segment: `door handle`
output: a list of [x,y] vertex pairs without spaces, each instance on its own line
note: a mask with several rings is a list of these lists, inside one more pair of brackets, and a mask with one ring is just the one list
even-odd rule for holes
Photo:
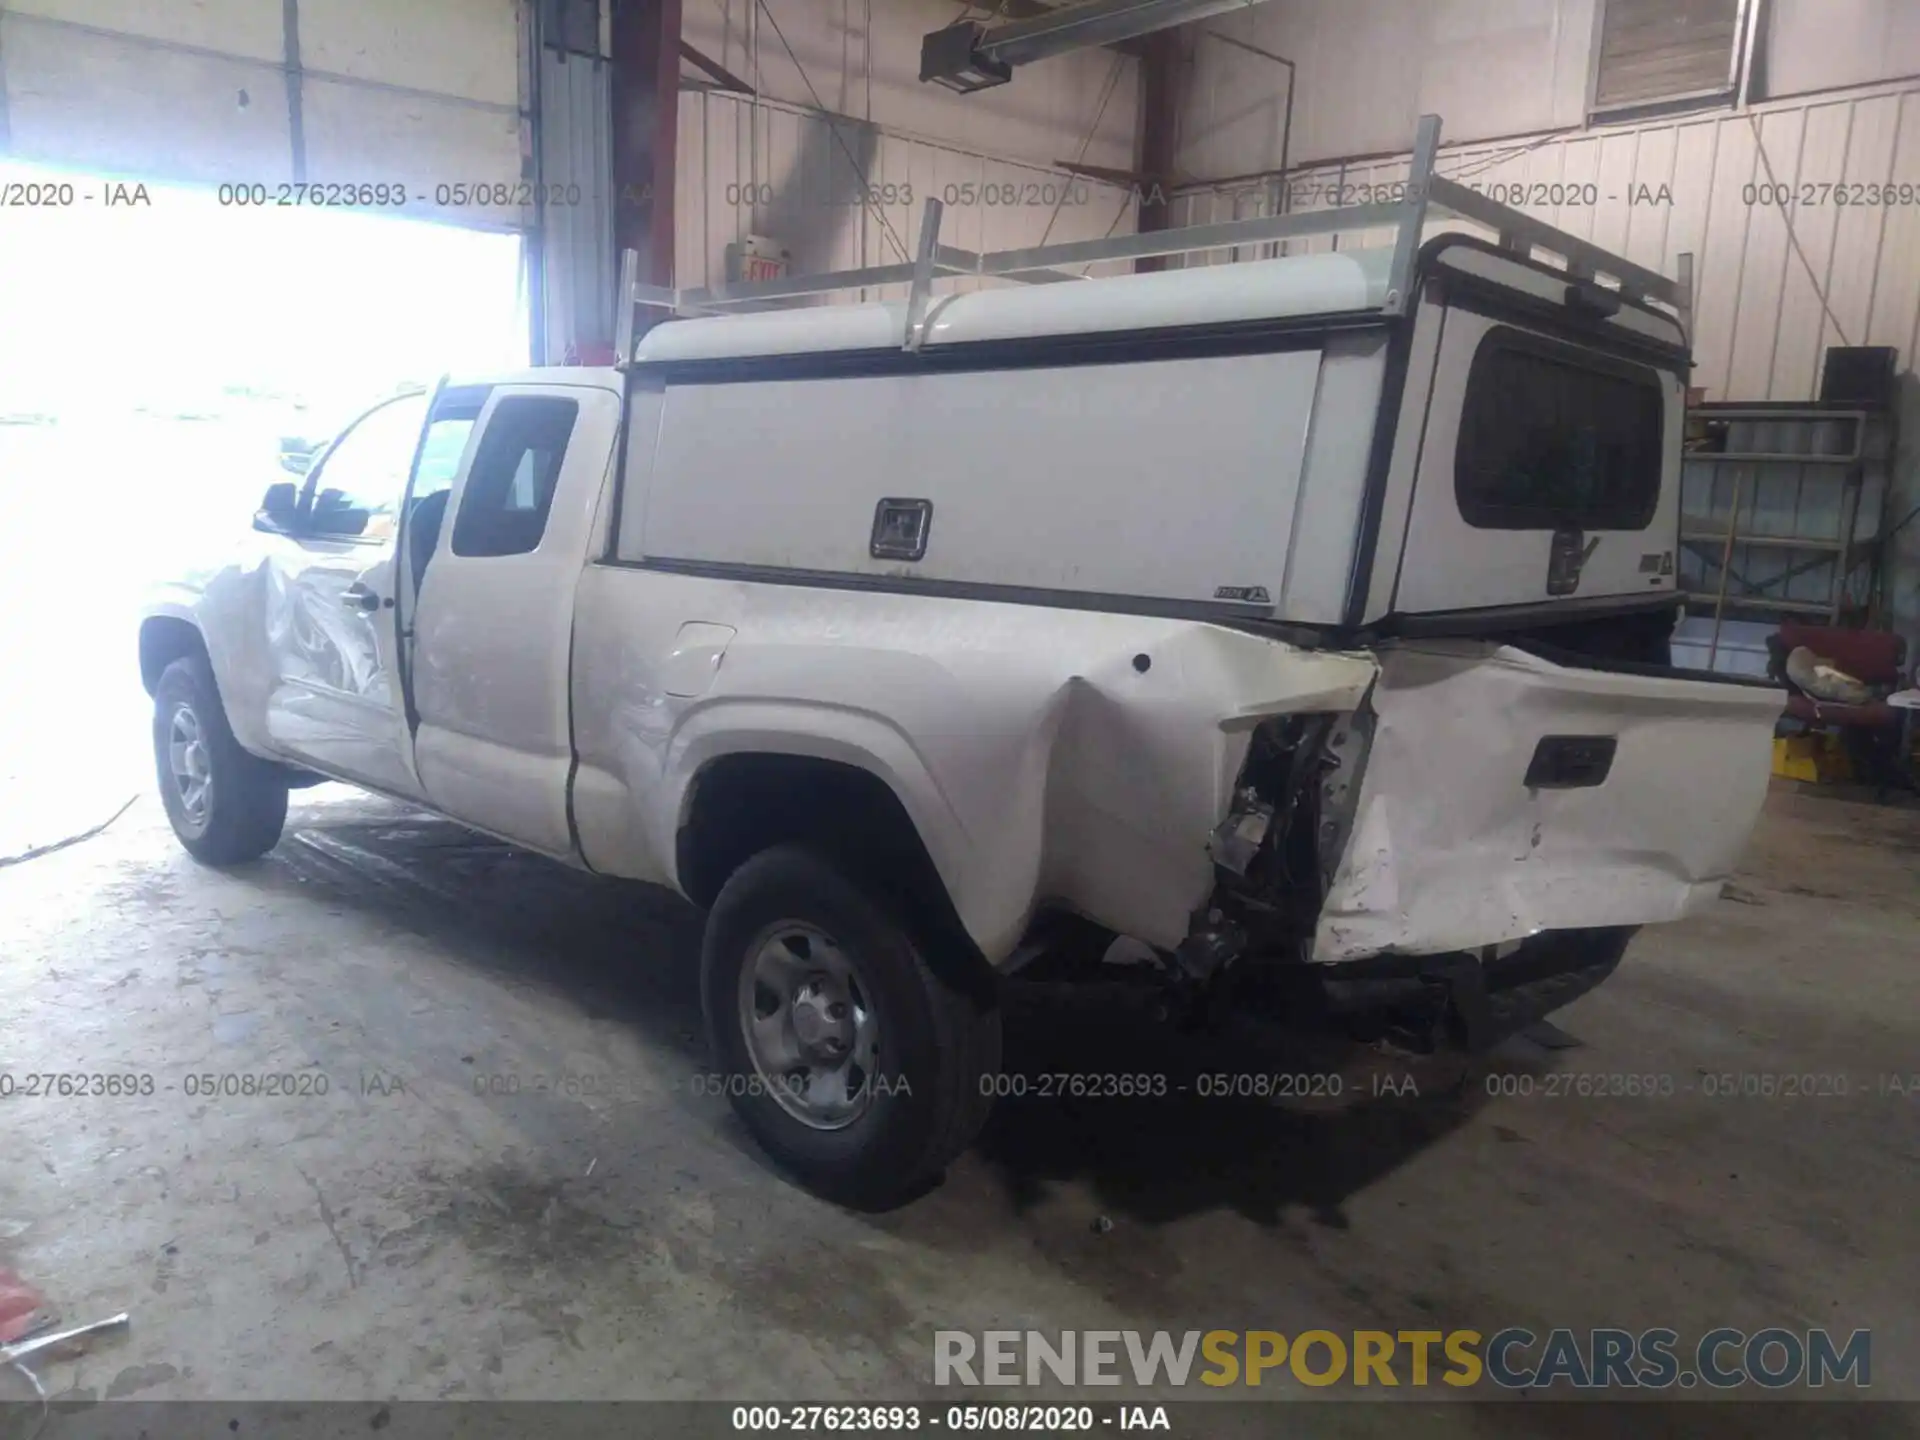
[[382,602],[381,598],[363,583],[357,582],[342,593],[341,598],[343,603],[364,613],[371,613],[381,608]]

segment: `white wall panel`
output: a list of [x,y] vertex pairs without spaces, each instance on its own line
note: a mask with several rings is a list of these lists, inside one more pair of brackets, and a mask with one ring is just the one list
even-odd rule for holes
[[528,177],[522,116],[520,0],[36,0],[5,0],[0,5],[0,153],[77,169],[188,183],[402,183],[412,197],[404,211],[459,223],[518,228],[531,223],[531,213],[514,203],[440,204],[434,189],[440,182],[515,186]]
[[[897,263],[913,258],[926,197],[943,199],[942,242],[970,249],[1001,249],[1130,233],[1135,225],[1135,198],[1129,191],[1049,167],[982,153],[715,91],[682,94],[676,218],[676,281],[685,287],[717,283],[725,279],[725,246],[752,233],[778,240],[790,249],[793,273]],[[979,282],[949,281],[941,289],[974,289]]]
[[88,26],[118,34],[144,37],[221,52],[232,56],[278,62],[282,56],[283,0],[195,0],[191,3],[160,3],[155,0],[9,0],[1,9],[16,15],[33,15]]
[[[1243,40],[1292,59],[1299,69],[1290,157],[1293,164],[1392,152],[1406,146],[1419,113],[1441,113],[1453,141],[1493,139],[1584,125],[1598,0],[1271,0],[1216,19],[1199,28]],[[1766,0],[1764,95],[1785,98],[1820,90],[1900,80],[1920,75],[1920,4],[1912,0]],[[1194,41],[1181,127],[1180,172],[1195,178],[1241,176],[1277,166],[1285,70],[1218,41]]]
[[[757,88],[758,98],[695,90],[682,94],[676,198],[676,281],[690,287],[724,280],[726,245],[755,233],[787,246],[794,273],[900,262],[913,256],[927,196],[944,200],[943,241],[970,249],[997,249],[1131,232],[1137,206],[1125,190],[1064,173],[1062,161],[1131,169],[1138,113],[1138,62],[1105,49],[1085,50],[1017,70],[1011,83],[966,97],[918,81],[921,37],[957,18],[950,0],[778,0],[764,11],[751,0],[685,0],[686,40]],[[941,290],[970,288],[974,282],[948,281]]]
[[439,95],[487,102],[513,109],[519,102],[519,12],[517,0],[416,0],[379,4],[363,0],[298,0],[301,60],[305,69],[369,80]]
[[[953,22],[962,11],[952,0],[773,0],[763,11],[754,0],[684,0],[683,27],[686,40],[753,85],[768,100],[824,109],[875,123],[889,132],[906,133],[1041,165],[1076,159],[1116,168],[1131,167],[1137,119],[1137,61],[1104,49],[1079,51],[1019,69],[1010,83],[965,97],[918,79],[921,36]],[[1092,132],[1084,155],[1077,151]]]
[[[445,104],[410,93],[309,78],[304,83],[304,131],[308,180],[314,183],[400,182],[421,201],[405,209],[465,224],[516,228],[525,222],[516,187],[521,174],[519,117],[511,110]],[[434,198],[441,184],[471,186],[472,203],[440,206]]]
[[[1290,157],[1294,163],[1395,150],[1406,146],[1421,112],[1442,113],[1455,139],[1495,137],[1581,123],[1584,117],[1587,57],[1591,43],[1595,0],[1272,0],[1217,19],[1202,27],[1287,57],[1298,67]],[[1231,46],[1203,39],[1195,42],[1181,126],[1180,170],[1192,176],[1238,176],[1278,165],[1280,114],[1274,98],[1284,96],[1284,68]]]
[[46,24],[31,16],[0,13],[0,63],[5,65],[4,149],[23,158],[53,162],[99,173],[216,183],[235,179],[273,183],[292,179],[289,121],[283,74],[273,65],[163,48],[105,33]]
[[[1886,208],[1879,240],[1878,280],[1864,343],[1899,346],[1910,368],[1914,368],[1916,337],[1920,322],[1915,313],[1920,307],[1920,204]],[[1894,150],[1894,168],[1904,176],[1920,175],[1920,95],[1909,94],[1901,106]]]
[[1780,97],[1854,85],[1920,73],[1920,6],[1909,0],[1769,0],[1766,29],[1768,94]]

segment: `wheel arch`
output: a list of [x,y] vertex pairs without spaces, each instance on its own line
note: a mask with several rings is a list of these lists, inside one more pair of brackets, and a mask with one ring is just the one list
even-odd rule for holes
[[873,766],[853,758],[753,746],[705,756],[681,790],[673,843],[675,878],[680,891],[703,908],[711,905],[728,878],[751,857],[782,843],[814,845],[857,879],[873,884],[896,910],[910,910],[930,950],[926,960],[949,983],[966,990],[992,985],[992,967],[964,921],[957,901],[919,826],[893,783]]
[[196,655],[212,663],[210,653],[200,629],[192,620],[176,615],[162,613],[147,616],[141,623],[138,635],[138,659],[142,683],[149,697],[154,694],[161,675],[174,661]]
[[[180,659],[196,657],[205,662],[229,726],[244,748],[248,748],[237,727],[229,697],[213,653],[196,621],[176,613],[158,612],[143,618],[138,633],[138,660],[142,684],[147,694],[152,697],[166,668]],[[291,788],[302,789],[324,783],[325,777],[250,750],[263,762],[273,764]]]

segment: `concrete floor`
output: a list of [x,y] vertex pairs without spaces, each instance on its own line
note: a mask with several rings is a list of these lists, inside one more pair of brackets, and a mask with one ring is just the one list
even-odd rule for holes
[[[1880,1094],[1879,1077],[1920,1073],[1920,813],[1778,792],[1739,881],[1710,916],[1640,936],[1612,981],[1556,1017],[1579,1047],[1509,1046],[1503,1068],[1674,1075],[1670,1099],[1490,1098],[1476,1077],[1462,1098],[1382,1101],[1342,1115],[1304,1116],[1218,1101],[1003,1102],[984,1141],[923,1201],[877,1218],[823,1205],[773,1174],[718,1099],[695,1092],[704,1061],[693,975],[699,917],[662,894],[593,880],[395,807],[323,790],[298,796],[286,841],[262,863],[227,875],[199,868],[177,849],[150,797],[101,837],[0,873],[0,1069],[153,1075],[150,1097],[0,1099],[0,1256],[76,1322],[130,1309],[132,1331],[44,1374],[55,1392],[150,1398],[902,1398],[927,1393],[934,1328],[1233,1329],[1669,1326],[1689,1338],[1718,1325],[1873,1327],[1875,1397],[1920,1400],[1920,1245],[1914,1231],[1920,1099]],[[1035,999],[1016,1012],[1008,1059],[1027,1072],[1088,1065],[1088,1014]],[[1846,1075],[1848,1098],[1706,1099],[1695,1080],[1722,1071]],[[287,1098],[189,1098],[187,1077],[206,1072],[292,1073],[328,1093]],[[1298,1413],[1291,1433],[1389,1433],[1391,1411],[1320,1405]],[[1442,1434],[1531,1434],[1512,1407],[1452,1408]],[[1160,1070],[1159,1039],[1128,1030],[1105,1042],[1105,1069]],[[540,1076],[589,1076],[589,1095],[533,1090]],[[520,1094],[480,1094],[493,1077],[518,1077]]]

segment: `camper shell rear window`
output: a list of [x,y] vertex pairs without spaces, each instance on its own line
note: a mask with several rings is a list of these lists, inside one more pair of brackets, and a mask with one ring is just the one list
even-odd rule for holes
[[1463,520],[1477,528],[1527,530],[1552,529],[1643,530],[1657,510],[1662,477],[1663,391],[1658,373],[1646,366],[1511,328],[1490,330],[1474,356],[1467,381],[1455,461],[1456,496]]

